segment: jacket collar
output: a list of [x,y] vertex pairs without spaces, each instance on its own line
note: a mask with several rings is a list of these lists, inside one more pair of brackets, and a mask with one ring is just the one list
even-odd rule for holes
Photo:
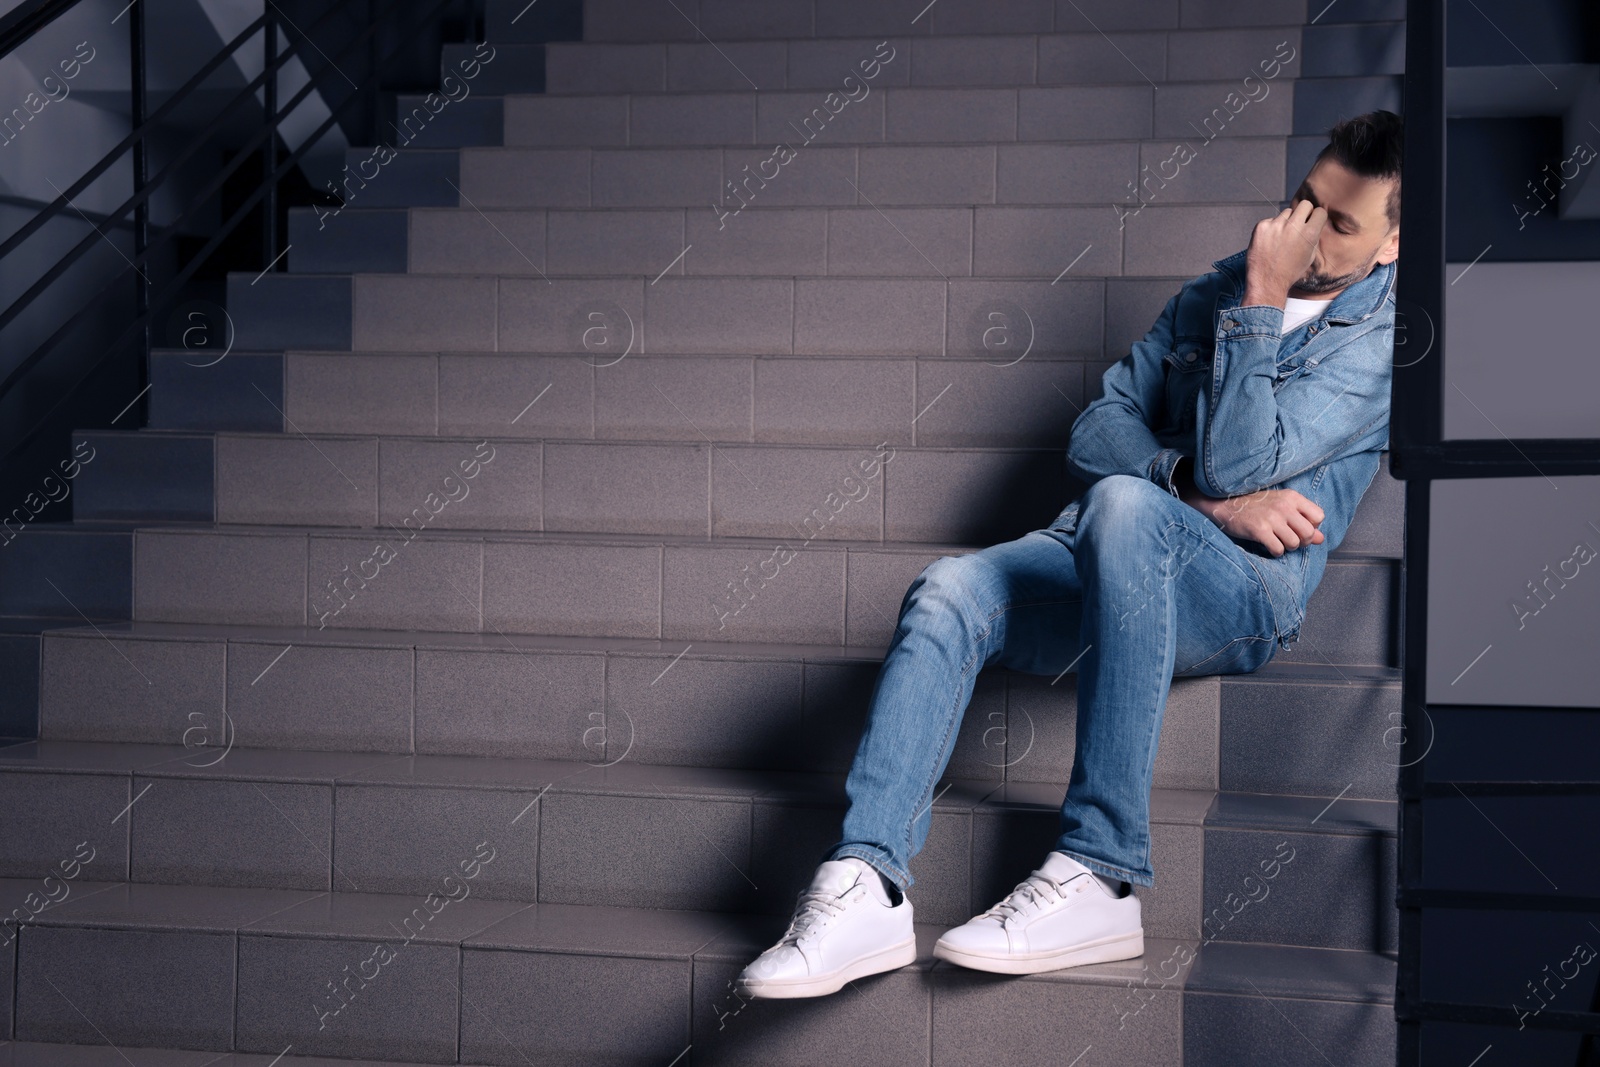
[[[1397,261],[1386,264],[1375,265],[1366,277],[1349,286],[1330,301],[1325,320],[1348,324],[1362,321],[1379,311],[1389,299],[1395,285]],[[1231,280],[1235,286],[1234,300],[1242,297],[1246,273],[1247,248],[1215,262],[1211,265]]]

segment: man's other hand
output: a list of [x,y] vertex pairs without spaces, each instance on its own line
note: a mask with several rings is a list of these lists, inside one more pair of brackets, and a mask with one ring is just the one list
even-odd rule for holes
[[1297,491],[1288,489],[1268,489],[1241,496],[1221,499],[1207,497],[1191,488],[1180,497],[1209,518],[1230,536],[1256,541],[1275,557],[1308,544],[1321,544],[1326,538],[1317,526],[1325,519],[1323,509]]

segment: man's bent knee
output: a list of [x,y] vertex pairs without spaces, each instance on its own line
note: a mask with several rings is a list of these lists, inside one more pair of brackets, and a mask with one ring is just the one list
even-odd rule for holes
[[961,556],[943,556],[929,563],[921,572],[908,591],[907,602],[915,601],[925,606],[966,615],[973,615],[980,612],[988,564],[975,553]]
[[1138,532],[1160,533],[1171,510],[1172,496],[1159,486],[1147,479],[1125,475],[1112,475],[1094,482],[1083,496],[1079,522],[1079,531],[1093,536],[1101,532],[1123,537]]

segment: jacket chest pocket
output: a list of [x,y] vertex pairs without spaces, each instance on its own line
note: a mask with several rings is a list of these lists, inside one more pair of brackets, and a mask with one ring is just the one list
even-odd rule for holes
[[1194,428],[1198,396],[1201,390],[1208,387],[1212,381],[1213,353],[1194,343],[1181,343],[1164,356],[1166,375],[1165,387],[1166,429],[1181,432],[1188,432]]

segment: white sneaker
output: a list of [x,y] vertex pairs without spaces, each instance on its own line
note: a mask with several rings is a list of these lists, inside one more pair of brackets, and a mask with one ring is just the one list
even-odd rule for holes
[[784,936],[743,970],[734,987],[739,995],[760,998],[798,998],[825,995],[841,989],[846,982],[871,974],[897,969],[914,962],[916,955],[911,904],[902,893],[899,905],[892,904],[877,870],[856,857],[822,862],[807,889],[797,894],[796,911]]
[[1126,896],[1113,896],[1088,868],[1060,851],[1050,851],[1043,865],[1018,884],[1006,898],[966,923],[943,934],[932,951],[936,957],[970,968],[1002,974],[1025,974],[1137,957],[1144,951],[1140,901],[1130,890]]

